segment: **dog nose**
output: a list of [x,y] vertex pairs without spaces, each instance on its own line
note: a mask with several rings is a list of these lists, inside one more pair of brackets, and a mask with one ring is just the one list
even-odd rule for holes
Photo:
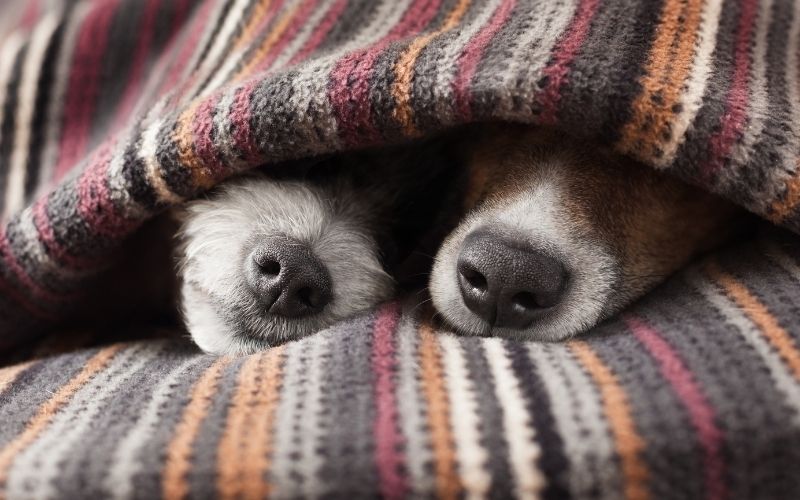
[[272,237],[258,243],[246,258],[245,269],[246,281],[253,292],[264,305],[270,314],[288,317],[301,317],[321,312],[331,299],[332,289],[329,275],[325,267],[313,254],[307,246],[295,240],[284,237]]
[[464,302],[471,311],[493,326],[515,329],[524,329],[545,311],[560,302],[567,278],[566,271],[559,261],[523,243],[517,241],[511,236],[479,228],[468,235],[463,242],[458,259],[457,266],[459,285]]

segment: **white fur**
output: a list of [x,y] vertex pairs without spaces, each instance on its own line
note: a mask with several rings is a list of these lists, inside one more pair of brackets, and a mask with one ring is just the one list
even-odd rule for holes
[[[544,165],[542,180],[511,199],[486,204],[469,214],[444,242],[437,254],[430,281],[430,291],[434,305],[447,321],[464,334],[481,336],[490,335],[525,340],[559,341],[585,330],[599,321],[606,313],[616,276],[617,261],[599,239],[570,223],[570,217],[563,202],[563,190],[560,184],[557,165]],[[466,307],[458,286],[457,267],[458,255],[465,238],[477,228],[486,226],[509,231],[524,238],[531,246],[560,260],[569,274],[569,281],[563,297],[555,309],[524,330],[493,328]]]
[[[383,269],[375,240],[369,233],[368,209],[356,194],[340,187],[335,190],[303,183],[283,182],[251,176],[227,182],[212,198],[189,203],[180,236],[181,244],[182,309],[189,332],[200,348],[213,353],[248,353],[272,344],[308,335],[389,298],[393,290],[393,282]],[[332,299],[321,313],[302,318],[286,318],[265,313],[247,289],[242,269],[248,243],[254,238],[267,238],[273,236],[289,237],[307,246],[328,270],[332,284]]]

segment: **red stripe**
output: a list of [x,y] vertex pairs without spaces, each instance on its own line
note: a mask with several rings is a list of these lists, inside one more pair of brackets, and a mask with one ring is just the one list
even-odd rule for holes
[[255,81],[251,81],[238,89],[237,90],[232,103],[228,119],[232,133],[232,140],[236,148],[241,152],[243,159],[247,164],[252,165],[259,163],[263,160],[263,156],[259,151],[258,145],[252,136],[250,127],[251,111],[251,99],[252,93],[256,85]]
[[311,0],[304,3],[303,5],[293,18],[290,24],[281,36],[279,42],[270,49],[262,61],[258,64],[256,69],[253,73],[258,73],[270,67],[273,62],[282,52],[286,46],[297,34],[299,30],[308,20],[311,14],[317,6],[319,0]]
[[703,167],[702,174],[707,182],[723,167],[725,159],[729,154],[733,145],[741,135],[747,113],[748,101],[748,80],[751,62],[750,45],[758,4],[758,0],[743,0],[737,33],[734,58],[735,62],[731,85],[726,100],[725,112],[721,118],[721,129],[709,138],[710,159]]
[[40,0],[27,0],[27,4],[22,17],[20,20],[20,25],[23,29],[28,30],[32,29],[36,23],[39,19],[40,15]]
[[407,480],[403,472],[405,458],[401,450],[404,443],[404,439],[398,427],[398,408],[394,378],[398,368],[394,339],[398,324],[400,311],[397,303],[391,303],[381,308],[378,313],[373,332],[372,367],[375,377],[376,414],[373,429],[376,446],[375,460],[378,471],[382,496],[386,498],[402,498],[407,495],[409,488]]
[[312,35],[300,51],[289,61],[289,66],[304,59],[318,47],[327,36],[344,11],[348,3],[348,0],[338,0],[330,9]]
[[331,74],[331,83],[329,93],[329,98],[339,125],[340,135],[347,145],[354,146],[372,144],[380,141],[380,136],[372,122],[372,110],[369,87],[374,68],[374,64],[380,54],[390,43],[420,30],[433,18],[442,0],[416,0],[404,14],[400,22],[384,37],[369,48],[353,52],[340,59]]
[[110,24],[119,4],[119,0],[94,3],[95,8],[84,19],[78,39],[73,59],[63,114],[63,120],[58,160],[55,170],[55,181],[59,180],[74,166],[84,153],[89,143],[89,133],[101,78],[102,60],[107,46]]
[[225,177],[228,171],[227,165],[222,161],[219,155],[219,150],[216,145],[213,132],[215,110],[221,95],[213,94],[200,103],[193,118],[192,127],[192,131],[194,139],[194,151],[197,157],[211,174],[216,181],[220,180]]
[[600,0],[581,0],[575,15],[572,20],[563,37],[558,43],[555,49],[550,63],[543,73],[546,79],[546,84],[537,97],[541,108],[540,123],[552,125],[557,122],[556,112],[561,98],[561,89],[566,82],[570,66],[588,35],[592,21],[600,4]]
[[626,315],[625,321],[637,339],[643,344],[658,363],[662,374],[680,398],[688,413],[693,426],[697,432],[704,456],[706,495],[707,499],[721,499],[728,496],[724,478],[725,468],[722,452],[723,434],[715,422],[716,417],[715,412],[690,370],[685,365],[679,356],[657,331],[638,318]]
[[463,121],[469,121],[472,115],[471,111],[472,97],[470,90],[470,85],[475,74],[482,55],[484,51],[493,38],[505,23],[516,5],[516,0],[505,0],[494,12],[488,24],[481,29],[470,41],[460,56],[457,73],[453,83],[453,88],[456,110],[461,117]]
[[78,212],[94,234],[120,239],[129,234],[138,226],[138,221],[128,219],[118,213],[117,208],[110,196],[110,192],[107,184],[108,172],[113,151],[114,142],[108,142],[101,146],[91,159],[89,164],[77,181],[76,189],[78,198]]
[[123,126],[130,114],[138,97],[143,81],[143,74],[147,57],[150,52],[156,24],[156,15],[159,11],[161,6],[161,0],[146,0],[138,32],[136,48],[132,60],[130,72],[127,78],[128,82],[120,101],[112,127],[112,131],[115,131]]
[[[161,95],[175,88],[193,55],[199,48],[198,46],[202,35],[206,28],[210,18],[212,8],[215,3],[213,0],[208,0],[202,3],[202,8],[196,14],[194,18],[194,22],[187,24],[183,27],[188,33],[188,37],[180,43],[182,48],[173,61],[168,73],[169,77],[161,84],[158,95]],[[180,91],[175,94],[180,95]]]

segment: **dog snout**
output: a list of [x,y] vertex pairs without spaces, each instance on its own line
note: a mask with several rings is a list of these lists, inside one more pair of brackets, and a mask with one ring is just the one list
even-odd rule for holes
[[257,243],[246,259],[244,270],[247,284],[269,314],[287,317],[302,317],[321,312],[331,299],[332,291],[330,276],[322,262],[317,258],[307,246],[293,239],[284,237],[271,237]]
[[460,291],[465,304],[470,310],[491,326],[515,329],[526,329],[536,318],[560,302],[568,276],[563,265],[556,259],[532,247],[521,238],[516,238],[512,235],[502,234],[480,227],[466,237],[461,247],[457,264],[457,272]]

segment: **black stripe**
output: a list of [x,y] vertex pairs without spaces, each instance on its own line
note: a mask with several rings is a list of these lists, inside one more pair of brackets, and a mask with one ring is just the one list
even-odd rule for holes
[[26,43],[17,54],[11,69],[11,74],[6,87],[6,100],[3,107],[3,119],[0,125],[0,198],[4,203],[8,178],[10,170],[10,161],[16,136],[18,96],[19,88],[22,75],[22,69],[29,47]]

